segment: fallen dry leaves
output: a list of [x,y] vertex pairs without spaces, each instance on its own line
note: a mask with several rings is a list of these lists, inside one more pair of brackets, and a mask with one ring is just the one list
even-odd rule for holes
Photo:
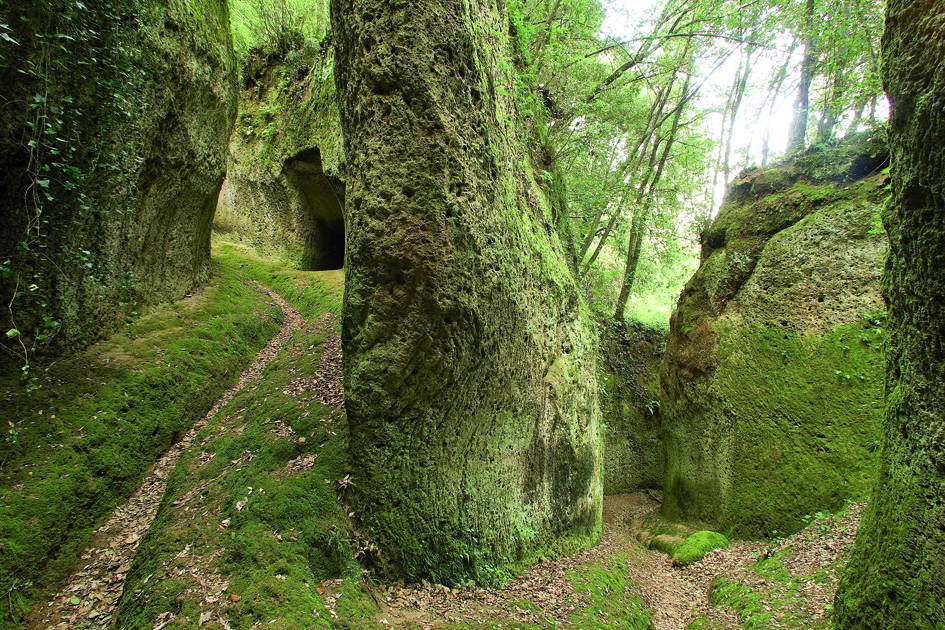
[[[167,478],[182,453],[192,446],[197,434],[240,390],[258,380],[264,369],[276,356],[292,335],[305,324],[305,319],[279,296],[257,284],[257,290],[264,291],[282,308],[284,320],[279,332],[257,356],[252,364],[241,375],[238,381],[191,430],[154,465],[139,488],[125,504],[116,508],[111,517],[97,530],[93,544],[81,557],[86,563],[73,574],[53,600],[35,610],[25,621],[24,625],[31,630],[46,629],[64,630],[68,629],[99,630],[111,627],[114,611],[122,593],[124,581],[139,543],[153,520],[166,488]],[[221,592],[225,590],[225,584],[215,584]],[[189,498],[185,497],[176,503],[183,505]]]
[[[752,587],[762,581],[752,568],[760,558],[784,551],[781,564],[791,576],[811,576],[819,572],[829,572],[824,583],[809,582],[799,594],[797,612],[811,622],[822,619],[831,603],[838,579],[835,561],[849,556],[864,504],[852,504],[848,511],[830,521],[830,525],[817,524],[774,545],[749,541],[736,541],[727,548],[711,552],[701,561],[683,568],[674,568],[666,554],[644,548],[636,539],[643,516],[659,509],[659,498],[643,493],[605,496],[604,509],[605,530],[600,545],[572,556],[541,563],[521,577],[498,589],[454,588],[426,583],[410,586],[395,584],[374,595],[381,609],[375,618],[380,624],[397,626],[409,623],[431,628],[450,623],[479,622],[497,618],[513,623],[534,623],[550,627],[569,626],[571,614],[587,607],[590,600],[580,591],[576,591],[568,574],[580,565],[602,561],[619,553],[631,552],[626,563],[631,592],[641,597],[654,613],[652,627],[656,630],[683,630],[701,613],[720,628],[741,628],[743,620],[732,611],[722,606],[711,607],[708,601],[709,586],[715,577],[724,574],[729,581],[743,581]],[[784,594],[771,589],[759,592],[759,596],[773,598],[767,604],[771,609],[784,604]],[[321,589],[327,606],[333,602],[331,583],[325,583]],[[775,621],[765,627],[788,628]],[[524,610],[520,605],[523,600],[532,604]]]
[[[673,568],[666,554],[645,549],[636,538],[643,517],[659,508],[659,497],[644,493],[606,497],[604,508],[605,529],[600,545],[574,555],[540,563],[522,576],[495,590],[424,583],[409,586],[399,583],[371,593],[380,610],[375,619],[385,625],[417,624],[427,627],[464,621],[480,622],[497,617],[513,623],[535,623],[548,626],[569,626],[572,614],[589,606],[589,595],[575,588],[568,574],[581,565],[603,561],[619,553],[632,552],[626,565],[631,591],[640,596],[654,612],[654,630],[682,630],[700,613],[722,628],[741,628],[742,620],[728,608],[710,606],[706,595],[714,577],[725,574],[727,581],[741,581],[764,597],[788,597],[760,578],[752,568],[760,557],[782,552],[782,565],[790,576],[811,576],[820,571],[822,579],[806,581],[797,596],[796,612],[814,621],[822,619],[836,589],[838,570],[851,548],[864,505],[856,503],[842,516],[810,528],[774,545],[741,541],[707,555],[704,560],[681,569]],[[197,433],[242,389],[257,381],[265,368],[307,322],[277,294],[267,291],[284,312],[284,325],[237,382],[201,421],[154,466],[137,492],[97,531],[96,543],[81,556],[87,563],[74,573],[54,599],[38,609],[26,620],[26,628],[101,630],[110,627],[123,584],[141,537],[147,532],[165,490],[167,477],[182,453],[193,445]],[[294,379],[282,394],[293,396],[301,406],[310,400],[336,408],[325,426],[344,416],[340,337],[329,332],[314,377]],[[188,545],[155,579],[189,574],[204,591],[204,600],[210,608],[201,613],[198,626],[212,621],[229,628],[216,606],[224,601],[237,602],[241,596],[227,592],[227,583],[218,575],[204,572],[210,561],[192,555]],[[289,462],[273,475],[297,474],[309,470],[318,455],[307,453]],[[340,580],[331,580],[316,587],[334,618]],[[199,495],[202,486],[175,501],[174,507],[187,512],[189,502]],[[271,432],[283,438],[292,438],[292,429],[275,420]],[[334,317],[327,313],[313,324],[324,331],[333,329]],[[154,629],[159,630],[175,620],[173,613],[164,613],[157,618]],[[245,465],[254,455],[246,451],[233,465]],[[205,466],[216,455],[203,452],[198,463]],[[297,353],[310,352],[315,346],[290,348]],[[789,627],[774,620],[772,628]]]

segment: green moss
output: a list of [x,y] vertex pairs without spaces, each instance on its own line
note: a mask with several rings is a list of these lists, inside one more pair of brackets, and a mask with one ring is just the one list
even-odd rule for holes
[[820,185],[814,185],[804,182],[797,182],[787,193],[798,193],[815,206],[821,205],[845,197],[840,191],[831,187]]
[[600,333],[600,355],[597,362],[604,441],[603,481],[605,494],[631,493],[641,488],[662,488],[662,448],[659,416],[658,365],[665,343],[665,334],[636,323],[597,322]]
[[817,180],[793,170],[792,188],[762,199],[735,196],[713,225],[704,242],[703,265],[688,284],[672,319],[666,359],[661,366],[661,385],[666,392],[661,410],[666,461],[663,513],[668,517],[702,522],[729,535],[752,537],[783,535],[802,528],[804,515],[837,508],[847,499],[863,497],[869,488],[879,437],[883,323],[863,315],[883,308],[877,286],[886,240],[868,229],[885,194],[880,174],[842,188],[810,183]]
[[[92,531],[119,503],[134,491],[146,470],[210,408],[278,329],[279,311],[265,295],[224,267],[215,266],[214,280],[193,298],[157,308],[82,355],[61,360],[44,372],[38,390],[26,392],[8,375],[3,381],[9,415],[17,430],[16,441],[0,443],[0,537],[4,542],[0,560],[0,587],[6,592],[16,582],[20,585],[10,597],[14,615],[19,616],[64,578],[90,540]],[[22,588],[30,580],[34,586]]]
[[576,627],[598,630],[615,627],[630,630],[647,630],[652,627],[651,622],[652,612],[639,596],[630,594],[631,589],[626,578],[626,562],[631,561],[629,554],[618,554],[597,565],[589,565],[570,577],[575,590],[587,591],[590,596],[590,602],[587,608],[571,615],[571,621]]
[[214,232],[253,247],[259,254],[292,268],[312,270],[342,267],[344,241],[342,209],[344,187],[339,177],[343,152],[338,111],[332,74],[333,52],[327,41],[321,48],[310,45],[279,58],[255,50],[245,62],[239,115],[230,140],[227,178],[218,202],[214,223]]
[[[50,354],[82,348],[116,329],[144,303],[178,299],[209,278],[209,234],[214,200],[223,177],[226,141],[235,115],[235,71],[226,4],[209,0],[151,0],[144,2],[77,3],[52,0],[41,3],[14,1],[0,7],[0,22],[13,26],[17,49],[4,58],[18,61],[7,70],[11,105],[0,116],[0,160],[8,165],[0,183],[0,207],[10,220],[0,231],[0,249],[10,253],[9,273],[0,274],[0,292],[12,305],[24,337],[31,339],[49,335],[47,322],[56,321],[57,335],[41,343]],[[44,190],[43,196],[25,194],[37,186]]]
[[[837,574],[843,571],[847,559],[842,555],[829,564],[815,561],[820,567],[806,574],[797,564],[798,554],[790,544],[770,556],[766,555],[742,571],[720,574],[712,580],[707,593],[709,605],[726,615],[737,614],[744,628],[767,628],[773,626],[794,629],[824,629],[832,627],[833,606],[829,604],[822,610],[812,610],[805,594],[818,585],[834,581]],[[831,528],[836,516],[823,516],[810,524],[811,528]],[[689,628],[713,628],[704,615],[699,615]],[[809,558],[801,565],[811,563]],[[792,567],[789,572],[786,563]]]
[[884,85],[895,105],[889,123],[889,141],[894,159],[892,165],[892,197],[882,216],[891,243],[883,278],[883,291],[889,307],[889,337],[886,350],[886,385],[884,433],[878,477],[858,534],[851,563],[836,594],[838,629],[915,628],[928,629],[945,627],[945,425],[945,393],[940,376],[945,372],[945,330],[941,296],[945,294],[942,254],[945,243],[945,201],[939,175],[945,168],[945,121],[942,117],[945,101],[941,80],[945,67],[945,59],[927,45],[941,33],[941,12],[925,12],[920,3],[897,0],[888,3],[881,64]]
[[[334,621],[317,590],[323,580],[361,574],[354,556],[374,553],[371,541],[352,527],[346,514],[344,494],[349,438],[343,412],[317,403],[303,385],[314,377],[326,338],[338,335],[337,318],[333,326],[311,323],[293,335],[253,388],[242,389],[197,437],[197,447],[184,454],[168,481],[168,489],[154,523],[139,549],[125,583],[139,591],[136,597],[123,599],[116,618],[129,627],[150,627],[163,612],[194,622],[210,609],[236,629],[276,620],[272,628],[327,627]],[[270,279],[272,285],[286,289],[286,300],[317,313],[339,313],[340,291],[322,281],[326,274],[309,273],[304,286],[295,285],[295,272],[253,268],[254,261],[229,250],[224,259],[247,274]],[[345,582],[336,610],[341,619],[359,619],[376,612],[376,606],[358,590]],[[213,597],[217,606],[208,607],[207,596]]]
[[718,533],[710,531],[699,531],[689,536],[671,555],[674,566],[685,566],[700,560],[710,551],[728,546],[729,542],[726,537]]
[[[364,525],[387,551],[384,570],[413,580],[498,582],[540,554],[559,553],[598,541],[601,529],[600,418],[595,381],[596,340],[573,268],[573,246],[557,227],[563,203],[545,183],[548,169],[539,147],[544,122],[526,78],[520,82],[508,60],[513,48],[505,5],[470,5],[470,17],[455,21],[437,0],[424,0],[405,14],[392,6],[359,0],[346,11],[334,11],[335,74],[346,146],[346,252],[344,325],[345,391],[354,448],[352,456],[358,501],[365,506]],[[393,31],[411,41],[409,48],[391,43]],[[365,40],[379,43],[365,51]]]
[[[759,332],[742,329],[722,329],[719,345],[719,367],[709,393],[733,412],[734,423],[721,427],[715,437],[706,435],[697,453],[671,452],[666,514],[677,516],[683,514],[719,524],[721,530],[748,537],[780,535],[797,531],[804,526],[803,516],[817,511],[838,509],[846,499],[863,498],[868,492],[874,470],[882,387],[882,333],[866,321],[841,327],[819,338],[802,338],[790,330],[773,328]],[[683,450],[682,434],[673,429],[666,448]],[[738,435],[738,449],[727,446],[730,435]],[[679,464],[692,461],[688,470]]]

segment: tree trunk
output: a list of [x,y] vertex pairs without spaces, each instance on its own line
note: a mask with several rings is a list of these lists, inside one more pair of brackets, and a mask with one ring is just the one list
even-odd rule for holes
[[887,8],[882,57],[883,82],[892,108],[888,136],[892,156],[892,197],[882,217],[891,242],[882,283],[888,307],[886,358],[885,433],[877,482],[856,539],[853,554],[836,595],[834,625],[839,629],[945,628],[945,376],[945,256],[945,151],[945,51],[940,44],[945,28],[945,5],[927,0],[890,0]]
[[615,310],[615,320],[623,321],[625,308],[633,286],[642,248],[643,239],[649,219],[649,214],[652,207],[653,196],[660,181],[674,144],[679,130],[679,123],[689,96],[689,86],[691,77],[688,77],[681,91],[680,104],[675,111],[671,130],[668,138],[664,144],[663,149],[656,171],[651,180],[645,197],[640,198],[643,203],[638,203],[638,210],[634,215],[625,266],[624,280]]
[[815,140],[815,144],[823,144],[829,142],[833,137],[835,128],[840,110],[839,102],[843,95],[844,80],[842,75],[843,71],[839,70],[834,73],[834,78],[829,95],[825,98],[819,121],[817,125],[817,132]]
[[747,86],[748,77],[751,71],[751,61],[752,47],[748,46],[735,78],[730,99],[728,131],[725,143],[723,163],[725,183],[729,183],[731,167],[729,163],[734,133],[734,127]]
[[[643,157],[646,153],[650,141],[654,141],[644,179],[640,186],[644,190],[655,163],[658,150],[659,142],[656,135],[660,126],[664,109],[675,80],[675,73],[668,83],[658,92],[657,97],[651,107],[644,132],[624,163],[618,178],[622,181],[628,169],[632,174],[641,167]],[[623,210],[627,191],[625,186],[621,194],[620,201],[612,211],[611,217],[599,239],[596,247],[590,259],[581,266],[581,275],[584,275],[600,254],[617,221]],[[589,233],[585,240],[579,261],[582,261],[593,240],[595,234]]]
[[633,218],[623,281],[616,305],[614,318],[618,321],[623,321],[626,307],[633,286],[642,248],[646,215],[649,211],[649,207],[643,207],[638,209]]
[[806,146],[806,135],[809,113],[810,87],[816,72],[818,56],[816,37],[813,33],[815,7],[815,0],[807,0],[807,8],[805,36],[805,51],[801,69],[801,75],[796,99],[794,105],[794,114],[790,129],[787,151],[789,155],[803,150]]
[[790,57],[793,53],[796,44],[792,44],[784,63],[778,72],[772,79],[767,98],[765,102],[768,103],[768,116],[764,129],[762,147],[762,156],[761,167],[766,168],[770,149],[770,132],[771,120],[776,102],[787,76],[787,71],[790,61]]

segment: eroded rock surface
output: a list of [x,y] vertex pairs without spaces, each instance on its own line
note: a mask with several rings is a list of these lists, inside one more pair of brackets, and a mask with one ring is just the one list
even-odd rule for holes
[[945,628],[945,381],[945,229],[945,53],[941,44],[945,25],[945,6],[914,0],[892,0],[888,5],[883,43],[883,81],[891,106],[889,141],[894,158],[892,169],[892,197],[882,218],[890,237],[890,250],[883,278],[883,291],[889,305],[890,336],[886,352],[886,400],[884,439],[878,476],[848,568],[837,594],[835,627],[845,629],[916,628]]
[[343,208],[344,204],[344,186],[341,174],[341,131],[331,72],[334,52],[326,45],[320,50],[293,50],[285,58],[265,57],[255,52],[244,66],[240,98],[240,112],[230,140],[227,177],[220,195],[214,219],[214,229],[232,240],[242,241],[263,255],[280,260],[289,266],[305,270],[339,269],[343,267],[345,243]]
[[78,3],[55,0],[41,3],[15,0],[0,7],[0,21],[8,31],[0,43],[2,81],[6,96],[0,119],[0,258],[10,260],[0,278],[0,293],[7,304],[19,286],[13,305],[15,323],[24,338],[53,337],[65,347],[82,347],[146,302],[178,298],[209,277],[209,240],[212,215],[225,170],[226,143],[236,114],[236,81],[227,5],[216,0],[149,0],[145,2]]
[[377,539],[379,563],[408,578],[448,583],[500,581],[506,569],[550,550],[561,550],[597,539],[601,526],[599,411],[595,375],[596,339],[572,269],[573,251],[547,147],[540,141],[545,125],[519,111],[524,103],[540,113],[531,90],[502,59],[516,59],[516,30],[501,5],[433,0],[382,4],[363,0],[332,3],[332,25],[337,49],[336,74],[345,140],[347,237],[343,330],[344,384],[351,435],[352,480],[357,490],[357,516]]
[[660,489],[663,483],[663,456],[659,382],[659,366],[665,350],[667,332],[648,328],[637,322],[609,322],[600,324],[601,354],[599,358],[600,400],[605,448],[603,472],[604,493],[608,495],[634,492],[643,488]]
[[778,536],[801,529],[804,516],[841,507],[844,500],[864,496],[871,483],[879,443],[882,400],[882,351],[885,310],[879,291],[879,277],[888,239],[877,223],[889,178],[881,172],[887,154],[877,138],[862,136],[824,154],[815,152],[772,170],[747,172],[734,182],[716,220],[703,237],[702,266],[684,288],[672,324],[660,378],[664,389],[665,513],[711,524],[714,529],[743,536]]

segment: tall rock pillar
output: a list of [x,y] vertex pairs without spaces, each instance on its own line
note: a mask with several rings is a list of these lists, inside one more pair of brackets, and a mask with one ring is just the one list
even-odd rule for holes
[[883,42],[883,81],[891,106],[889,141],[893,158],[892,177],[893,195],[883,219],[891,241],[883,282],[889,313],[889,340],[887,345],[885,435],[879,476],[850,561],[836,598],[836,627],[845,629],[890,628],[945,628],[945,151],[945,5],[931,0],[889,0]]
[[506,570],[547,552],[590,542],[599,534],[601,502],[599,416],[594,367],[595,337],[568,258],[571,250],[556,175],[546,169],[540,135],[545,131],[529,86],[519,79],[521,48],[502,2],[483,0],[417,0],[411,1],[333,0],[332,24],[337,54],[335,69],[346,151],[346,250],[343,329],[344,381],[350,430],[356,513],[381,550],[377,559],[395,574],[444,582],[501,580]]

